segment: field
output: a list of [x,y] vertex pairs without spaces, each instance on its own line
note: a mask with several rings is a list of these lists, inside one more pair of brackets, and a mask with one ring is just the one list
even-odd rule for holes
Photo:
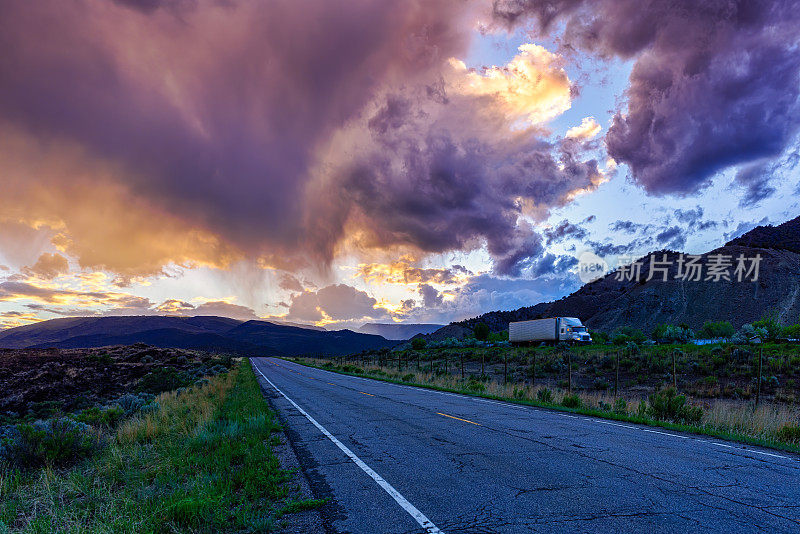
[[298,497],[293,473],[282,468],[272,449],[279,426],[262,395],[248,360],[242,360],[229,371],[197,381],[193,385],[161,393],[128,415],[118,405],[90,411],[92,418],[85,417],[87,410],[59,415],[48,421],[5,426],[17,436],[0,440],[0,532],[263,532],[277,530],[286,514],[314,507],[320,503]]
[[506,346],[428,349],[366,352],[346,358],[302,358],[297,361],[334,370],[553,407],[568,408],[615,418],[685,428],[721,436],[797,450],[800,443],[800,347],[790,344],[768,343],[743,346],[723,344],[701,346],[673,344],[631,348],[600,345],[557,347],[516,348]]

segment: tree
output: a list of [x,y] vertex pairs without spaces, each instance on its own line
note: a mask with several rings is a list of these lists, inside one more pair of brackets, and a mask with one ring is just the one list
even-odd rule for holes
[[727,321],[722,321],[716,322],[710,321],[706,321],[700,330],[699,334],[701,338],[709,339],[724,338],[730,338],[735,334],[735,330],[731,323]]
[[488,325],[483,322],[478,322],[474,327],[473,331],[476,339],[484,341],[488,338],[490,330]]
[[775,339],[780,335],[782,328],[778,318],[778,312],[774,310],[764,314],[761,320],[752,323],[752,326],[756,328],[763,328],[766,332],[766,336],[762,337],[762,339]]
[[416,350],[420,350],[424,349],[427,344],[427,342],[424,338],[420,337],[419,337],[412,339],[411,344],[413,349]]

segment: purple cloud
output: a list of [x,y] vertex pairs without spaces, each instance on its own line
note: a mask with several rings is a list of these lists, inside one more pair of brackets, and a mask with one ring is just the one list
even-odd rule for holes
[[553,33],[563,28],[563,45],[608,58],[635,59],[627,95],[627,107],[616,114],[606,136],[607,152],[618,161],[629,164],[634,180],[653,194],[688,194],[705,187],[714,174],[731,166],[779,156],[795,137],[800,126],[800,56],[797,52],[800,6],[796,0],[659,0],[644,2],[637,0],[497,0],[494,4],[495,19],[501,23],[512,27],[533,19],[539,32]]

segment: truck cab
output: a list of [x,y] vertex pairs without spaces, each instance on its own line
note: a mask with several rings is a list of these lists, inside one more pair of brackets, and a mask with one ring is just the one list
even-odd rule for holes
[[592,340],[587,328],[581,323],[580,319],[572,317],[564,317],[559,319],[559,340],[562,341],[582,343],[591,343]]

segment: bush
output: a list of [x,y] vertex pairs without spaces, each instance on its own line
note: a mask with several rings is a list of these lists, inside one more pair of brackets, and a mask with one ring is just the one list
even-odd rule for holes
[[778,319],[778,315],[776,311],[766,313],[759,321],[752,323],[752,326],[757,329],[762,329],[767,333],[762,339],[774,340],[781,334],[782,328]]
[[736,334],[732,337],[732,341],[737,344],[748,344],[753,342],[757,339],[763,340],[767,338],[768,334],[767,330],[764,328],[754,326],[754,324],[744,324]]
[[111,428],[115,427],[126,413],[122,407],[116,405],[103,409],[96,407],[92,407],[84,410],[76,416],[76,421],[94,426],[99,426]]
[[781,337],[789,339],[800,339],[800,324],[791,325],[783,328],[781,333]]
[[415,377],[416,376],[412,373],[408,373],[408,374],[403,375],[401,379],[404,382],[410,382],[414,381]]
[[667,343],[686,343],[695,337],[694,332],[685,325],[661,325],[654,331],[654,335],[657,335],[656,341]]
[[411,344],[411,345],[414,350],[421,350],[425,348],[427,344],[427,342],[424,338],[420,337],[419,337],[412,339]]
[[9,439],[0,451],[4,460],[16,467],[23,469],[39,467],[43,465],[59,467],[73,463],[90,455],[98,446],[97,438],[92,434],[88,425],[66,418],[58,418],[45,421],[37,421],[32,424],[23,424],[17,425],[15,435]]
[[615,402],[613,408],[613,412],[620,415],[624,415],[627,414],[627,401],[622,398],[618,398]]
[[486,386],[480,382],[474,379],[470,379],[466,385],[466,389],[472,392],[482,392],[486,390]]
[[553,395],[551,390],[547,388],[543,388],[538,390],[536,396],[538,401],[544,403],[552,403],[553,399]]
[[639,346],[633,341],[629,341],[625,346],[625,350],[630,354],[638,354],[640,351]]
[[777,432],[778,439],[787,442],[800,443],[800,426],[790,424],[786,424],[781,426]]
[[565,395],[563,399],[561,404],[565,407],[570,408],[579,408],[583,405],[582,400],[578,395],[572,394],[574,395]]
[[593,343],[598,344],[604,344],[610,340],[610,336],[606,333],[598,331],[589,331],[589,333]]
[[178,388],[186,385],[186,380],[173,368],[166,367],[155,369],[144,376],[140,381],[138,387],[140,391],[157,394],[162,392],[174,390]]
[[700,422],[703,413],[701,408],[692,406],[686,404],[686,396],[677,394],[676,388],[668,388],[662,391],[652,394],[649,398],[649,405],[647,409],[647,415],[655,419],[665,421],[671,421],[690,424],[695,424]]
[[488,325],[483,322],[479,322],[474,326],[473,331],[476,339],[479,340],[484,341],[488,338],[490,330]]
[[[612,340],[615,344],[622,345],[630,341],[633,341],[639,344],[643,343],[648,337],[640,330],[629,326],[624,326],[617,329],[612,336]],[[618,338],[622,340],[622,342],[618,342]]]
[[726,321],[715,322],[711,321],[706,321],[701,328],[699,334],[701,338],[713,339],[720,338],[729,338],[733,336],[736,331],[730,322]]

